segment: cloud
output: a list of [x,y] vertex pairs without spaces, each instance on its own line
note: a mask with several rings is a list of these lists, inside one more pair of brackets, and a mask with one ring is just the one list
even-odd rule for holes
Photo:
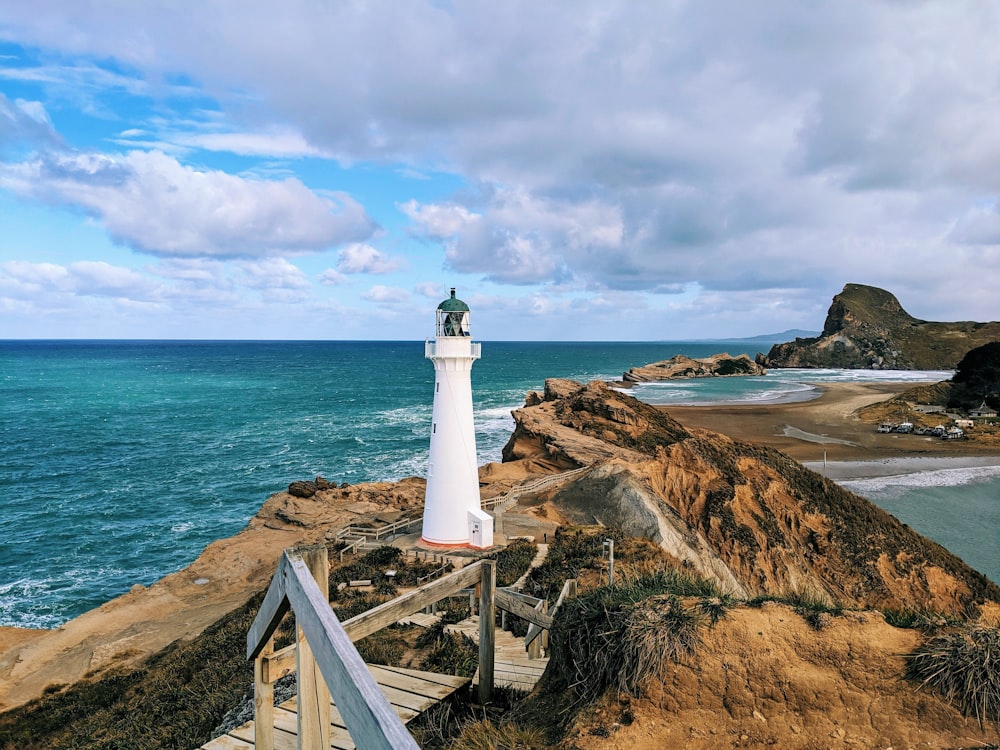
[[342,273],[362,273],[378,275],[390,273],[402,267],[402,261],[397,258],[389,258],[369,245],[361,243],[352,243],[338,252],[337,270]]
[[[999,12],[995,4],[828,0],[806,4],[781,1],[766,11],[743,2],[599,3],[332,3],[205,0],[216,24],[191,24],[189,13],[171,4],[53,4],[43,14],[28,3],[6,8],[3,35],[75,58],[113,59],[105,71],[82,64],[71,70],[41,65],[29,74],[146,96],[181,75],[211,107],[188,120],[141,124],[133,138],[182,148],[284,156],[323,155],[343,166],[389,167],[395,175],[448,173],[460,187],[446,196],[413,182],[389,199],[409,219],[409,234],[441,248],[449,270],[500,284],[557,286],[587,303],[643,291],[678,314],[723,315],[727,300],[748,315],[769,315],[760,300],[827,299],[847,281],[899,285],[931,300],[947,276],[976,277],[985,289],[1000,285],[998,200],[1000,180],[1000,97]],[[394,262],[369,246],[373,221],[347,196],[326,200],[295,182],[248,180],[182,166],[162,155],[113,157],[108,164],[31,161],[2,170],[0,181],[20,193],[75,204],[105,223],[118,240],[162,257],[274,257],[355,242],[320,279],[335,284],[347,273],[385,273]],[[709,310],[672,297],[680,289],[696,289]],[[36,125],[21,111],[18,133]],[[977,302],[979,314],[996,316],[987,303]]]
[[342,192],[331,198],[318,196],[296,178],[274,181],[242,178],[219,171],[198,170],[184,165],[163,153],[135,151],[121,157],[97,154],[53,153],[16,164],[0,165],[0,186],[23,196],[78,207],[101,220],[114,240],[141,252],[167,257],[265,258],[271,256],[315,252],[346,242],[360,240],[370,235],[375,225],[358,203]]
[[47,111],[40,102],[20,99],[11,100],[0,92],[0,154],[17,149],[32,148],[40,146],[58,146],[61,140],[53,127]]
[[65,266],[49,263],[33,263],[25,261],[0,262],[0,282],[9,295],[25,299],[55,295],[120,298],[146,302],[159,300],[163,293],[162,286],[131,269],[112,265],[102,261],[78,261]]
[[243,282],[247,287],[260,290],[307,290],[311,286],[305,275],[299,268],[282,258],[271,258],[255,261],[241,261],[238,266],[242,272]]
[[334,269],[327,269],[319,275],[318,279],[322,284],[330,286],[342,285],[348,281],[348,277]]
[[439,300],[447,296],[448,292],[447,288],[441,284],[434,282],[420,282],[414,288],[414,292],[419,295],[428,299]]
[[409,299],[409,293],[405,290],[400,288],[381,285],[375,285],[370,288],[362,295],[363,299],[380,304],[396,305],[406,303]]

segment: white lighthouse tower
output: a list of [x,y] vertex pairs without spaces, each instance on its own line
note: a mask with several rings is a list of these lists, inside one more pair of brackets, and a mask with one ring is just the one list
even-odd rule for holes
[[470,310],[467,304],[457,298],[453,287],[449,298],[437,307],[435,339],[425,342],[425,356],[433,362],[435,375],[429,460],[421,541],[429,545],[487,547],[493,546],[493,518],[481,509],[472,401],[471,370],[474,361],[480,358],[481,344],[472,342],[469,325]]

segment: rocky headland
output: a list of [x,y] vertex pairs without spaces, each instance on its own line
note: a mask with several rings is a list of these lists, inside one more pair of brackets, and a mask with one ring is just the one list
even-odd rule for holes
[[1000,601],[1000,588],[943,548],[921,536],[868,501],[845,490],[774,449],[681,425],[664,411],[617,392],[600,382],[585,384],[550,379],[543,394],[529,394],[525,407],[514,412],[516,428],[503,453],[504,462],[543,460],[565,469],[588,468],[549,491],[548,501],[571,523],[600,523],[655,540],[672,555],[740,597],[810,590],[835,601],[862,608],[925,609],[966,617]]
[[682,355],[677,355],[667,360],[631,368],[622,375],[622,383],[627,385],[646,382],[656,382],[674,379],[739,376],[757,376],[766,374],[767,370],[744,353],[733,357],[727,353],[719,353],[706,358],[692,358]]
[[[921,631],[889,624],[890,613],[906,613],[928,623],[976,623],[994,633],[1000,622],[1000,587],[940,546],[776,449],[686,424],[601,382],[584,383],[553,379],[514,412],[516,427],[503,451],[503,462],[480,467],[480,482],[484,499],[523,485],[531,487],[503,517],[505,534],[541,536],[569,526],[600,525],[625,538],[648,540],[675,570],[710,581],[733,609],[714,626],[703,626],[696,655],[664,665],[657,678],[623,703],[612,693],[583,713],[558,741],[525,747],[604,747],[612,733],[616,744],[639,748],[822,747],[971,747],[1000,742],[996,717],[979,723],[932,689],[918,691],[906,677],[906,656],[924,640]],[[212,638],[214,622],[265,588],[283,547],[334,540],[338,528],[394,510],[419,515],[425,482],[412,478],[398,482],[342,486],[317,480],[271,496],[241,535],[212,544],[193,565],[147,588],[141,587],[53,631],[7,633],[0,641],[0,702],[7,709],[46,694],[30,711],[41,712],[51,703],[59,721],[70,721],[60,703],[63,684],[116,678],[139,668],[154,671],[158,653],[183,641]],[[553,716],[566,693],[554,675],[523,704],[522,721]],[[820,608],[811,625],[789,601],[810,601]],[[652,598],[642,611],[659,618],[657,607],[676,607],[671,598]],[[582,592],[600,580],[580,572]]]
[[953,370],[965,354],[974,348],[1000,339],[1000,322],[934,322],[917,319],[905,311],[894,295],[882,289],[859,284],[848,284],[833,299],[820,336],[813,338],[797,338],[793,341],[774,345],[767,355],[758,354],[756,359],[761,365],[769,367],[799,367],[814,368]]

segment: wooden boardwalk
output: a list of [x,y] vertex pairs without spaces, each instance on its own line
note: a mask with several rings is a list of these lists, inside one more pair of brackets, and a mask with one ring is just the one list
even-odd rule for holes
[[[495,632],[494,685],[505,686],[528,692],[532,690],[540,679],[549,661],[547,657],[530,659],[526,652],[523,638],[502,630],[498,627]],[[445,627],[446,632],[461,633],[478,642],[479,636],[479,616],[474,616],[460,622]],[[478,684],[478,669],[472,683]]]
[[[470,679],[396,667],[368,665],[370,672],[403,722],[407,723],[434,705],[470,683]],[[293,698],[275,708],[275,750],[297,750],[297,700]],[[200,750],[243,750],[254,748],[254,722],[250,721],[201,746]],[[335,704],[332,709],[332,747],[341,750],[353,750],[356,746],[349,735]]]

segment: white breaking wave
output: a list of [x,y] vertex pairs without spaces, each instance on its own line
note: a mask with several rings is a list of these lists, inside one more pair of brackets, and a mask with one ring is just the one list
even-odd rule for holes
[[940,487],[952,487],[989,481],[1000,477],[1000,466],[985,466],[934,470],[839,482],[845,487],[858,494],[865,496],[882,494],[893,488],[906,489]]

